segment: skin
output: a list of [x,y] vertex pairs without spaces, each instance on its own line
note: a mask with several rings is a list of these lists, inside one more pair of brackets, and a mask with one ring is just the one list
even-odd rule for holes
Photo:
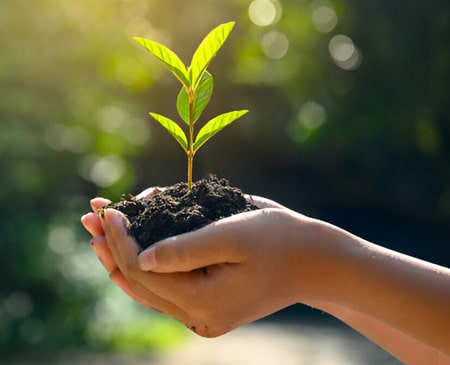
[[[203,337],[215,337],[295,303],[302,303],[330,313],[357,330],[402,361],[409,364],[450,364],[450,270],[376,245],[328,223],[307,217],[264,198],[251,197],[262,209],[229,217],[198,230],[161,241],[140,253],[136,242],[126,234],[126,218],[117,211],[108,208],[101,219],[97,209],[107,204],[108,200],[97,198],[91,201],[93,212],[82,217],[82,223],[93,236],[91,242],[93,249],[110,275],[111,280],[127,294],[141,304],[175,318]],[[159,191],[148,188],[140,197],[149,196]]]

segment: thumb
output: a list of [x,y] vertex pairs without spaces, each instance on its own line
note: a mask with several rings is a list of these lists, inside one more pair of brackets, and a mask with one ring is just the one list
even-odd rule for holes
[[243,250],[237,243],[240,241],[235,239],[236,235],[236,227],[233,228],[229,226],[229,219],[224,219],[194,231],[168,238],[157,243],[140,253],[138,257],[139,266],[141,270],[165,273],[190,271],[212,265],[224,263],[238,263],[242,261],[243,257]]

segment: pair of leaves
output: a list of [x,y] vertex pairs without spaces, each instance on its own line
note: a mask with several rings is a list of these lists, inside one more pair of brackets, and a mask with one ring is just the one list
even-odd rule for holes
[[[206,71],[209,64],[228,37],[234,26],[234,21],[217,26],[202,41],[194,53],[189,69],[172,50],[161,44],[144,38],[137,37],[133,38],[164,64],[177,78],[181,82],[182,87],[177,99],[177,110],[182,120],[193,130],[193,126],[209,102],[213,91],[213,77]],[[246,109],[222,114],[212,119],[201,128],[194,141],[189,140],[180,126],[169,118],[156,113],[149,114],[158,122],[171,134],[188,154],[195,154],[202,145],[226,126],[230,124],[248,112]]]
[[[205,124],[198,133],[193,144],[192,149],[193,154],[195,154],[201,146],[226,126],[230,124],[248,112],[248,110],[240,110],[225,113],[215,117]],[[187,153],[189,150],[189,144],[185,133],[174,121],[162,115],[155,113],[150,113],[150,115],[166,129],[177,141]]]
[[214,29],[205,37],[196,50],[191,60],[191,64],[188,68],[174,52],[165,46],[157,42],[139,37],[134,37],[134,39],[168,67],[168,68],[179,80],[186,89],[190,88],[195,90],[201,81],[203,76],[209,64],[228,37],[234,26],[235,22],[230,22],[218,26]]

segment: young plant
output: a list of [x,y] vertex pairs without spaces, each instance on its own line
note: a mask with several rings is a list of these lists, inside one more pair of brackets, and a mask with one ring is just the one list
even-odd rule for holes
[[248,112],[248,110],[240,110],[228,112],[217,116],[209,121],[194,135],[194,128],[196,123],[210,100],[213,90],[213,78],[207,69],[212,59],[225,42],[234,27],[234,21],[217,26],[202,41],[194,53],[189,67],[187,67],[173,51],[161,44],[150,40],[138,37],[133,38],[166,66],[176,77],[180,82],[182,86],[177,99],[176,106],[180,117],[187,125],[188,131],[187,135],[180,126],[172,120],[162,115],[153,112],[148,113],[169,132],[181,146],[187,155],[187,179],[188,189],[192,188],[192,176],[194,156],[201,146],[226,126],[230,124]]

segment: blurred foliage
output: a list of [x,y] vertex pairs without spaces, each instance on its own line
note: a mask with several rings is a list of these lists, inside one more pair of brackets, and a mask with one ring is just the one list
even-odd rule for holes
[[151,124],[146,112],[153,110],[176,118],[174,101],[179,88],[158,64],[131,40],[132,36],[148,37],[168,45],[188,63],[195,46],[208,30],[222,22],[237,20],[237,29],[210,67],[216,81],[215,91],[204,118],[223,110],[244,108],[252,110],[245,120],[223,132],[197,156],[196,178],[215,172],[246,191],[273,198],[293,208],[335,222],[363,236],[447,266],[450,210],[450,119],[448,110],[450,77],[450,3],[446,0],[428,2],[327,0],[184,1],[128,0],[1,0],[0,5],[0,197],[0,257],[0,351],[4,354],[22,349],[37,349],[49,352],[68,347],[103,348],[107,347],[160,346],[162,338],[170,342],[178,337],[177,327],[156,315],[144,312],[115,293],[87,243],[89,238],[79,225],[79,216],[89,210],[89,198],[100,194],[115,200],[123,193],[136,192],[150,185],[166,185],[185,179],[184,156],[159,126]]

